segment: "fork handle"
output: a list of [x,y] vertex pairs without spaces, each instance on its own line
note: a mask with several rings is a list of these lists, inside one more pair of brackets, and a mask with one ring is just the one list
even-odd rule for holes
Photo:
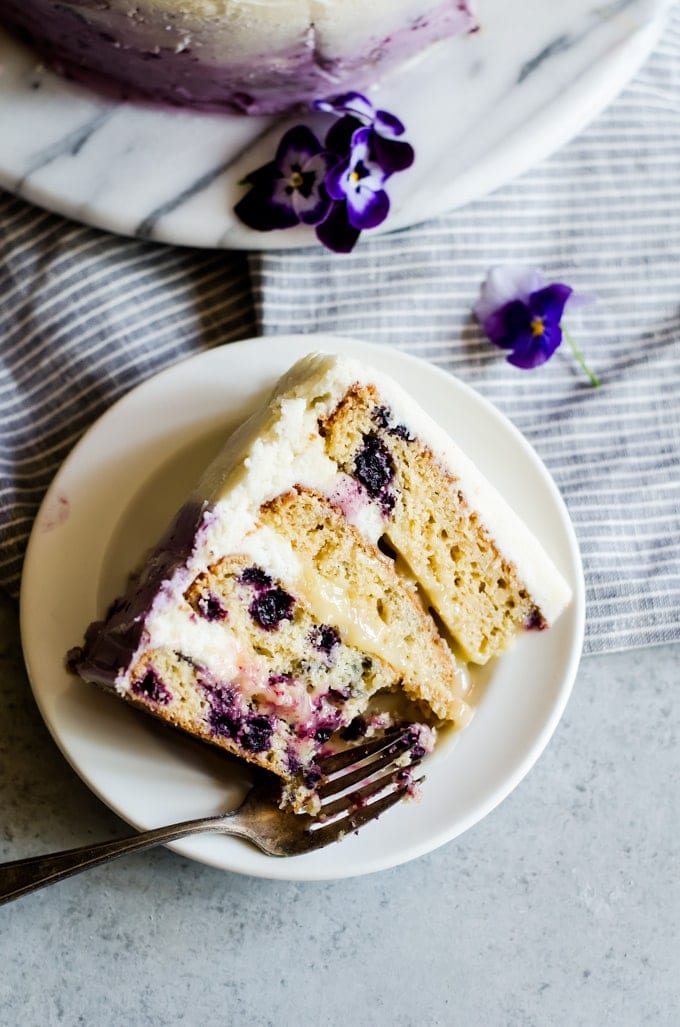
[[216,830],[224,831],[225,815],[192,820],[152,830],[115,840],[71,849],[46,855],[17,860],[0,864],[0,905],[33,891],[48,884],[55,883],[82,871],[107,862],[120,856],[171,842],[194,833]]

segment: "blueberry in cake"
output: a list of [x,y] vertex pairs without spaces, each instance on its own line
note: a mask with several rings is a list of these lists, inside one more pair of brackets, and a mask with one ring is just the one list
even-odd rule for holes
[[394,381],[352,359],[314,353],[298,362],[280,381],[266,404],[228,440],[124,597],[115,602],[105,620],[90,626],[83,646],[70,654],[70,665],[84,679],[115,690],[122,698],[195,736],[276,773],[287,784],[293,803],[303,807],[315,782],[316,762],[331,737],[351,730],[377,693],[403,693],[430,722],[464,727],[471,717],[465,664],[484,663],[507,647],[520,631],[547,628],[569,602],[569,588],[535,538],[458,447]]
[[49,65],[78,81],[107,88],[123,98],[142,97],[179,106],[253,114],[276,112],[350,87],[355,89],[372,84],[390,66],[400,63],[440,39],[477,27],[467,0],[299,0],[55,0],[0,0],[0,21],[25,33]]

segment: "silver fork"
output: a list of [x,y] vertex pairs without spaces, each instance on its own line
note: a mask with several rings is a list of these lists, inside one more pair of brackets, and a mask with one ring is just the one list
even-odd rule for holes
[[221,815],[193,820],[137,834],[116,840],[0,864],[0,904],[4,903],[125,854],[139,851],[195,834],[208,832],[239,836],[251,842],[268,855],[280,857],[298,855],[327,846],[375,819],[405,796],[414,784],[420,784],[424,778],[413,781],[411,770],[420,760],[416,746],[418,734],[408,726],[394,729],[380,737],[322,759],[318,764],[322,775],[315,789],[321,801],[320,811],[314,816],[283,811],[277,807],[278,784],[272,775],[262,774],[238,809]]

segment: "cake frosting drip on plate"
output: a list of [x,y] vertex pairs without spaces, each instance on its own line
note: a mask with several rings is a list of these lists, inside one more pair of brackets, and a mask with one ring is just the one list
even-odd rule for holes
[[316,761],[328,743],[365,716],[375,696],[395,692],[409,706],[412,720],[463,728],[472,717],[466,664],[484,663],[508,647],[519,632],[549,627],[570,600],[568,587],[539,543],[460,449],[394,381],[350,358],[313,354],[300,360],[279,382],[269,400],[228,441],[179,512],[126,595],[114,603],[105,620],[90,626],[83,647],[71,653],[71,667],[87,680],[115,690],[122,698],[195,736],[268,769],[286,781],[296,804],[304,804],[315,779]]
[[305,0],[140,0],[0,0],[0,20],[25,32],[51,66],[75,79],[114,91],[119,97],[143,97],[174,105],[249,113],[271,113],[338,92],[342,88],[361,88],[374,82],[387,68],[418,53],[434,41],[476,28],[468,0]]

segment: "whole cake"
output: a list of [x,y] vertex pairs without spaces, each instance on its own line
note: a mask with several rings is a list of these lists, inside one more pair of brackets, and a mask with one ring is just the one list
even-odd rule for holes
[[360,88],[373,82],[386,68],[415,54],[434,41],[476,27],[467,0],[303,0],[60,0],[0,0],[0,20],[25,32],[49,64],[68,75],[95,85],[114,84],[119,95],[148,98],[176,105],[250,113],[271,113],[335,93],[342,87]]
[[112,689],[131,703],[184,730],[276,773],[298,797],[314,786],[317,758],[330,738],[364,716],[375,693],[399,691],[428,719],[464,727],[471,717],[465,663],[483,663],[507,647],[519,631],[548,627],[569,601],[569,588],[537,541],[459,448],[395,382],[351,359],[314,353],[300,361],[285,375],[264,407],[230,438],[147,561],[127,595],[115,602],[105,620],[89,627],[83,647],[70,653],[71,667],[85,679]]

